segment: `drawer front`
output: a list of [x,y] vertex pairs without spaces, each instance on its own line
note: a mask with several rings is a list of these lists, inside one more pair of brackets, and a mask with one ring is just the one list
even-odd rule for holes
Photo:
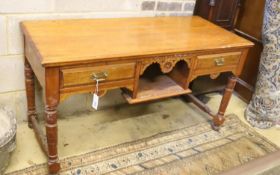
[[118,64],[106,65],[89,67],[71,68],[62,69],[63,85],[64,87],[69,86],[88,84],[94,83],[96,78],[101,79],[100,83],[104,83],[109,81],[122,80],[132,78],[134,77],[135,67],[135,63],[121,63],[123,64]]
[[216,69],[218,70],[227,67],[237,66],[239,62],[241,56],[241,52],[230,52],[232,53],[214,54],[210,55],[206,55],[198,56],[197,65],[196,64],[196,69]]

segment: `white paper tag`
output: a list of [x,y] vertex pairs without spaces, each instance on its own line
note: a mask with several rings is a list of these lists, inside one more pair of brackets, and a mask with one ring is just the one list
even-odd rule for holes
[[98,107],[99,97],[96,93],[93,94],[92,106],[96,111]]

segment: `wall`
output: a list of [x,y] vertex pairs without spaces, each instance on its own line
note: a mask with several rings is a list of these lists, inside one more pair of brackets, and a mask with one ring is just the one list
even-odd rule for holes
[[[11,108],[14,112],[19,122],[26,120],[26,103],[24,79],[23,54],[23,45],[22,36],[19,27],[19,23],[24,20],[45,19],[89,18],[100,18],[123,17],[139,17],[146,16],[150,17],[155,16],[185,16],[192,15],[195,2],[195,0],[0,0],[0,86],[0,105],[5,105]],[[60,116],[65,116],[73,114],[75,112],[90,109],[91,96],[88,94],[73,96],[61,104],[59,108]],[[110,92],[115,98],[104,97],[101,102],[103,108],[122,101],[117,90],[112,92]],[[42,104],[38,103],[39,112],[43,112]],[[41,88],[37,87],[37,92],[41,93]],[[42,101],[39,95],[38,102]]]

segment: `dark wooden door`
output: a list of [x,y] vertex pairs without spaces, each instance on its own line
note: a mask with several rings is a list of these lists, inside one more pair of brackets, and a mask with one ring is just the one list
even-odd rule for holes
[[247,102],[251,99],[257,78],[259,63],[263,47],[262,44],[262,27],[264,15],[265,0],[241,0],[241,5],[240,12],[236,21],[236,27],[234,31],[241,36],[250,40],[255,44],[253,48],[249,51],[243,70],[241,74],[240,79],[245,85],[237,84],[235,91],[239,94],[239,96]]
[[234,27],[235,18],[237,14],[238,10],[239,0],[197,0],[195,9],[194,14],[200,16],[213,22],[218,25],[230,30],[232,30]]
[[210,17],[211,12],[210,14],[211,7],[210,2],[209,0],[197,0],[196,3],[194,11],[194,15],[197,15],[202,17],[208,20],[212,17]]
[[[244,101],[249,102],[252,96],[254,88],[257,79],[259,60],[260,62],[260,56],[263,48],[262,43],[261,33],[264,13],[265,0],[197,0],[196,3],[194,14],[200,16],[236,33],[241,36],[250,40],[255,43],[254,47],[250,49],[242,72],[238,81],[237,85],[235,89],[237,93]],[[222,89],[222,85],[227,79],[221,76],[220,76],[215,84],[211,84],[211,87],[206,88],[201,90],[201,85],[205,84],[209,85],[211,81],[210,81],[208,77],[202,77],[205,79],[197,80],[194,84],[193,92],[197,91],[195,87],[199,87],[198,92],[208,93]],[[218,82],[221,81],[222,83]]]
[[215,5],[213,9],[213,14],[212,21],[220,26],[221,26],[228,29],[233,29],[234,22],[236,15],[238,7],[238,4],[239,0],[216,0]]

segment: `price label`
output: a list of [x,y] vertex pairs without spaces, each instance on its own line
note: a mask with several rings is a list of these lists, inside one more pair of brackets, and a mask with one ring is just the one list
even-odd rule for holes
[[96,83],[96,87],[94,95],[93,93],[92,107],[96,110],[97,110],[99,101],[99,96],[97,95],[98,93],[99,84],[99,80],[97,78]]
[[93,94],[92,107],[96,110],[97,110],[99,101],[99,96],[95,93]]

